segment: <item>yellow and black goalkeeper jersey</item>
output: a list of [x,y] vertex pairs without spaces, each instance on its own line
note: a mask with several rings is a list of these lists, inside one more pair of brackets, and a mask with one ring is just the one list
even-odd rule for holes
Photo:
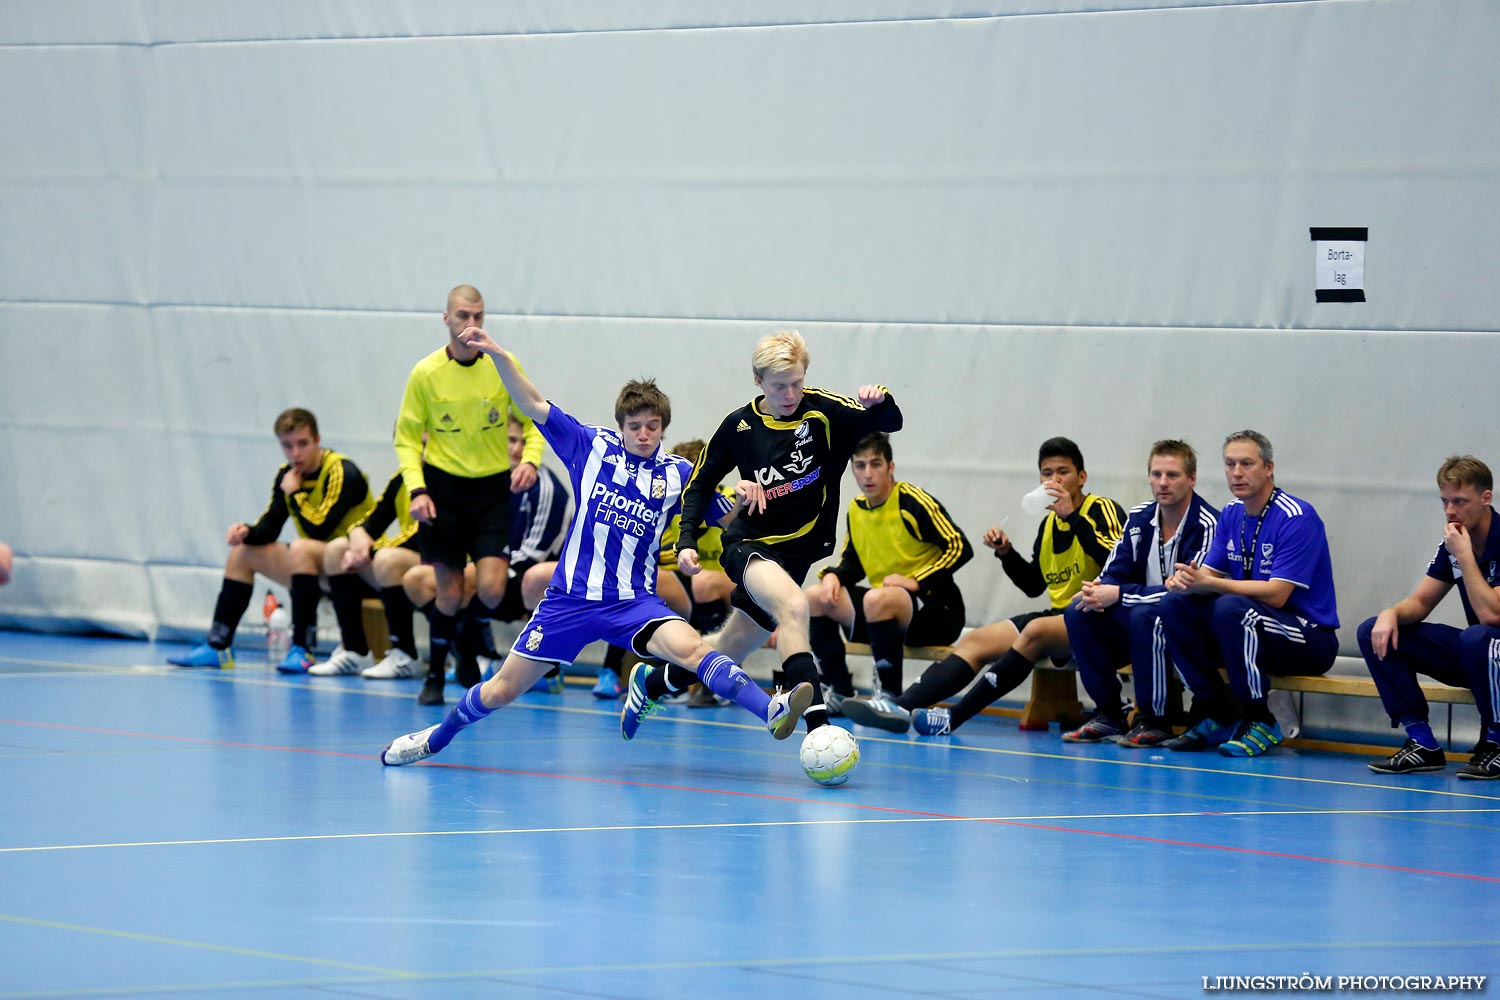
[[325,447],[318,475],[310,480],[304,480],[298,490],[288,495],[281,490],[282,479],[292,470],[288,463],[280,467],[273,483],[270,504],[251,527],[244,544],[255,545],[268,544],[277,540],[288,517],[293,519],[299,536],[326,542],[345,535],[354,524],[364,519],[374,504],[365,476],[350,459]]
[[[720,559],[723,551],[722,530],[717,524],[710,524],[701,529],[697,537],[699,562],[702,569],[723,572],[723,568]],[[680,530],[681,517],[677,514],[669,523],[663,533],[658,556],[658,567],[671,572],[678,568],[675,546]],[[733,506],[738,504],[737,496],[731,488],[720,485],[717,492]]]
[[429,434],[425,449],[425,462],[457,477],[478,478],[503,472],[510,468],[506,438],[508,418],[514,415],[524,426],[525,442],[522,460],[540,467],[545,446],[540,433],[514,406],[491,359],[482,354],[469,364],[452,359],[446,346],[419,360],[408,378],[396,426],[395,448],[403,478],[410,494],[425,491],[423,432]]
[[1036,597],[1046,590],[1053,608],[1063,609],[1081,588],[1084,581],[1097,578],[1112,549],[1123,533],[1125,511],[1121,505],[1107,497],[1088,494],[1079,510],[1064,520],[1051,511],[1039,527],[1030,563],[1014,549],[1000,558],[1007,575],[1027,596]]
[[942,505],[925,491],[909,483],[897,481],[887,501],[874,508],[863,494],[852,499],[847,514],[847,535],[840,564],[832,569],[847,588],[865,579],[869,587],[880,587],[887,576],[894,574],[912,578],[920,584],[919,596],[926,596],[936,591],[956,590],[953,573],[974,556],[972,546]]
[[[410,513],[410,498],[402,473],[399,471],[393,475],[370,511],[360,525],[374,539],[372,548],[376,550],[402,546],[416,535],[419,526]],[[397,526],[397,532],[391,536],[384,535],[394,521]]]
[[807,387],[797,410],[786,418],[774,417],[765,410],[762,396],[726,416],[700,456],[684,498],[683,525],[676,548],[697,547],[697,524],[702,521],[718,484],[737,469],[739,478],[756,481],[766,489],[766,511],[742,514],[724,530],[725,545],[748,539],[779,547],[808,562],[833,552],[841,477],[858,441],[871,432],[898,432],[904,418],[889,393],[882,403],[867,410],[855,398]]

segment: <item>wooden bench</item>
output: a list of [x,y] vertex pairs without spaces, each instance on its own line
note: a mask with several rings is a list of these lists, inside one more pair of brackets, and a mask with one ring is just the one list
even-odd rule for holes
[[[1083,707],[1078,695],[1076,664],[1071,661],[1062,667],[1038,666],[1033,670],[1031,690],[1023,709],[987,708],[985,713],[1019,717],[1021,730],[1046,730],[1053,721],[1070,726],[1083,717]],[[1303,708],[1303,696],[1308,693],[1378,698],[1379,691],[1371,677],[1339,673],[1315,676],[1270,676],[1271,689],[1297,693],[1299,715]],[[1475,705],[1471,690],[1423,680],[1419,685],[1428,702],[1449,706],[1449,743],[1452,730],[1452,705]],[[952,647],[905,647],[905,659],[923,661],[940,661],[952,653]],[[1356,750],[1369,749],[1369,744],[1350,744],[1302,738],[1290,742],[1294,745],[1315,749]],[[873,653],[867,644],[845,643],[848,654],[871,657]],[[1363,666],[1363,662],[1341,656],[1345,667]],[[1119,670],[1123,676],[1130,677],[1131,669],[1128,665]]]
[[389,631],[384,612],[383,603],[377,598],[365,598],[362,603],[361,614],[362,625],[369,648],[375,662],[382,660],[389,650]]

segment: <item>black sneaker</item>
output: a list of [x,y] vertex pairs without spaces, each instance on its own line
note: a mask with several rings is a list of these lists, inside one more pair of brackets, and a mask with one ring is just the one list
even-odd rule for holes
[[1472,780],[1489,780],[1500,779],[1500,744],[1485,738],[1476,746],[1470,762],[1458,771],[1458,778]]
[[1164,741],[1160,745],[1169,750],[1183,752],[1199,752],[1222,745],[1234,735],[1235,727],[1224,725],[1212,719],[1204,719],[1178,736]]
[[429,673],[417,698],[418,704],[423,705],[438,706],[444,703],[443,691],[445,680],[442,674],[435,674]]
[[1379,773],[1392,774],[1439,771],[1446,767],[1446,756],[1442,749],[1425,747],[1414,739],[1408,739],[1398,751],[1390,757],[1380,761],[1369,762],[1368,766],[1371,771]]

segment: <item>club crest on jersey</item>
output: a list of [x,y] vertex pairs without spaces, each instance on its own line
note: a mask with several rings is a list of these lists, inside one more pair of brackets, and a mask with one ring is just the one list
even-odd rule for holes
[[534,652],[540,647],[543,640],[543,634],[542,629],[538,627],[531,630],[528,634],[526,642],[526,650]]
[[809,423],[804,420],[797,427],[794,433],[794,440],[799,448],[811,441],[812,429]]
[[488,423],[493,426],[498,423],[500,417],[500,413],[498,409],[492,406],[486,414]]
[[661,499],[665,496],[667,487],[665,478],[661,477],[653,477],[651,492],[653,499]]

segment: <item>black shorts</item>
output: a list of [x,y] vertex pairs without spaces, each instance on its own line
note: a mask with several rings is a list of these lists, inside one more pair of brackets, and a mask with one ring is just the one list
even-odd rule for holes
[[527,570],[536,565],[536,562],[511,563],[504,592],[500,604],[487,616],[494,620],[504,622],[514,622],[523,620],[529,615],[523,604],[522,589],[522,580]]
[[[932,594],[925,600],[916,594],[911,594],[913,605],[912,619],[903,639],[904,644],[910,646],[949,646],[961,633],[965,625],[966,613],[961,596],[955,592],[952,596],[944,594]],[[870,588],[861,585],[848,588],[855,615],[852,629],[848,630],[847,637],[850,642],[869,643],[868,628],[862,603]]]
[[[1045,610],[1019,614],[1009,619],[1020,634],[1030,622],[1037,619],[1059,616],[1063,614],[1063,609],[1051,608]],[[1060,668],[1070,662],[1072,658],[1071,653],[1052,657],[1053,666]]]
[[767,632],[776,630],[777,622],[771,614],[756,604],[743,585],[744,571],[753,558],[763,558],[781,567],[799,588],[805,580],[813,559],[792,558],[770,545],[754,540],[727,541],[720,561],[726,573],[736,586],[730,597],[731,606],[742,611]]
[[418,539],[423,563],[444,565],[461,572],[471,558],[475,560],[490,557],[507,558],[511,497],[509,489],[510,475],[509,470],[491,476],[472,478],[456,476],[431,466],[424,466],[426,485],[436,509],[434,521],[419,525]]

